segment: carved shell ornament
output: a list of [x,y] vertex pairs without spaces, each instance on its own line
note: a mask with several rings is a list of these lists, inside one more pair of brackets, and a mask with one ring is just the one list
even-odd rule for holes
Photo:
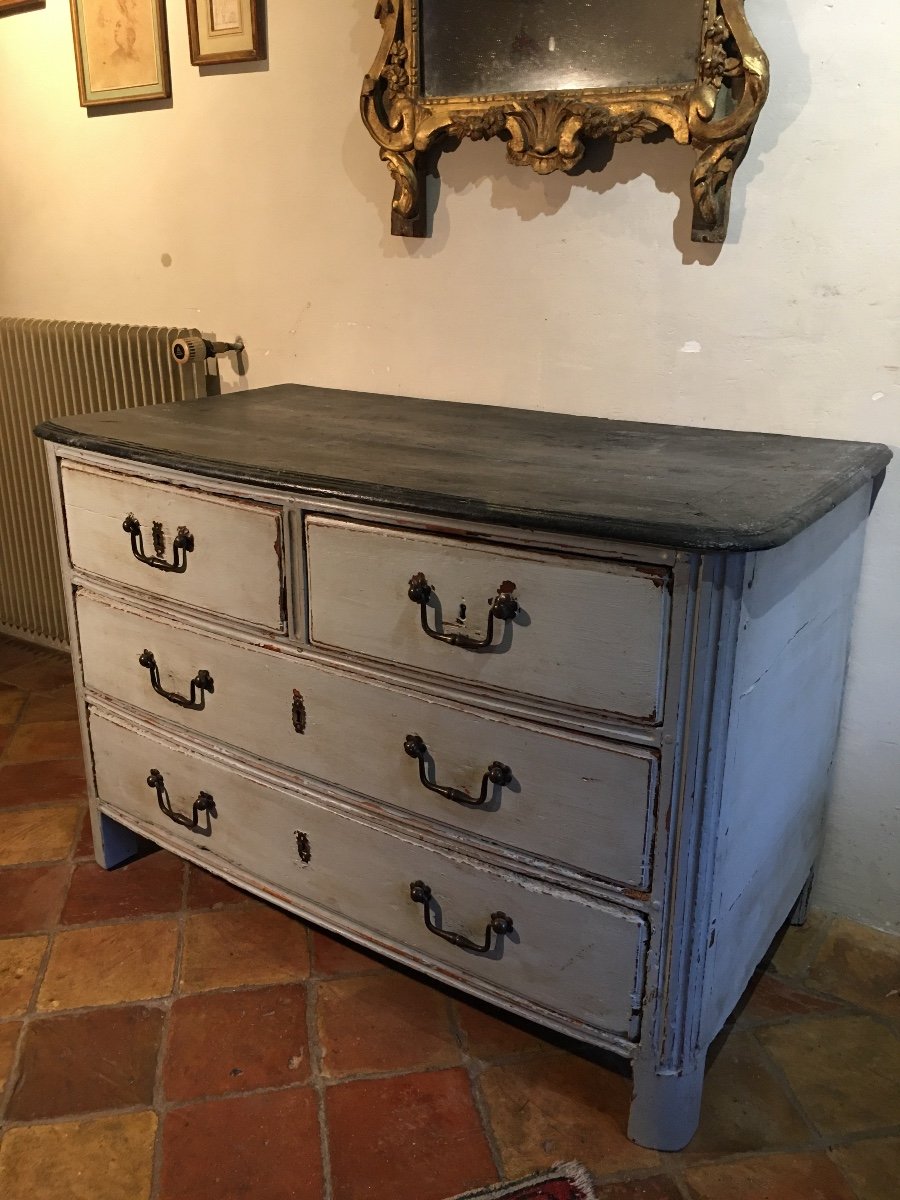
[[690,182],[693,205],[692,239],[701,242],[722,242],[726,235],[732,182],[768,93],[769,62],[747,23],[742,0],[704,0],[695,80],[679,87],[617,88],[525,92],[485,96],[425,96],[420,88],[419,6],[424,0],[379,0],[374,13],[382,28],[382,41],[372,69],[362,84],[361,116],[393,178],[392,233],[402,236],[425,237],[425,173],[429,162],[444,142],[504,138],[509,161],[545,175],[558,170],[571,171],[582,160],[586,139],[634,140],[666,129],[677,141],[698,151]]

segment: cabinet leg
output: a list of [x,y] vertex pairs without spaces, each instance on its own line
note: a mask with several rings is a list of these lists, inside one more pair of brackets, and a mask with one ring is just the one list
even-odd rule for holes
[[138,853],[141,843],[139,836],[129,829],[93,808],[91,814],[91,823],[95,857],[98,864],[105,869],[111,869],[132,858]]
[[705,1063],[705,1051],[679,1074],[660,1073],[652,1060],[636,1059],[633,1066],[633,1090],[628,1129],[629,1138],[640,1145],[663,1151],[676,1151],[685,1147],[693,1137],[699,1123]]
[[797,901],[790,915],[789,922],[792,926],[801,926],[805,924],[808,916],[809,904],[814,878],[814,868],[810,873]]

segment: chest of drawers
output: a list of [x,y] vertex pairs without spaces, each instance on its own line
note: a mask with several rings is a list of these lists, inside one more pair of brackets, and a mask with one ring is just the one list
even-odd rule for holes
[[803,906],[820,839],[866,515],[890,453],[881,446],[651,426],[288,386],[174,406],[76,418],[41,426],[56,497],[98,861],[113,868],[146,837],[303,916],[507,1010],[631,1059],[634,1078],[630,1136],[660,1149],[684,1146],[697,1124],[705,1054],[780,925]]

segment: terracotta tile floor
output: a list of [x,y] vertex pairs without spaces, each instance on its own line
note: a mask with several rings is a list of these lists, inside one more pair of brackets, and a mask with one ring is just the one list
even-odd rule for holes
[[667,1156],[634,1146],[624,1136],[630,1088],[626,1071],[482,1009],[307,926],[158,850],[108,874],[93,864],[70,672],[66,658],[0,638],[0,1196],[8,1200],[440,1200],[472,1187],[576,1157],[594,1173],[600,1200],[898,1200],[900,1182],[900,939],[815,913],[803,930],[788,930],[710,1056],[701,1129],[686,1152]]

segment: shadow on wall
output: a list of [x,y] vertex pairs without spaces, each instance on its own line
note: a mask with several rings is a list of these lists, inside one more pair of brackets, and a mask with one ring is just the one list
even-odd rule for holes
[[[348,123],[344,146],[344,161],[348,177],[378,210],[385,232],[381,244],[387,256],[410,255],[433,257],[442,251],[450,235],[447,221],[434,223],[443,187],[458,195],[487,181],[493,182],[492,206],[515,211],[523,222],[554,214],[565,207],[573,190],[586,188],[600,196],[645,175],[653,179],[658,191],[678,197],[679,205],[673,221],[673,241],[685,264],[714,265],[724,247],[691,242],[692,205],[689,184],[696,151],[677,144],[665,133],[640,141],[616,145],[607,141],[589,143],[577,171],[541,177],[529,169],[509,164],[497,139],[485,143],[450,145],[437,158],[427,184],[428,238],[423,240],[394,238],[390,233],[390,203],[394,187],[386,168],[378,164],[378,148],[370,142],[372,158],[383,173],[383,187],[373,192],[371,165],[358,163],[359,140],[357,128]],[[744,160],[736,174],[732,198],[728,242],[738,242],[742,230],[747,189],[762,172],[765,158],[806,105],[811,87],[808,59],[803,53],[785,0],[779,0],[779,15],[767,13],[766,27],[753,26],[772,63],[773,86]],[[357,16],[351,36],[351,50],[360,60],[360,84],[376,55],[381,27],[373,20],[370,0],[356,0]]]

